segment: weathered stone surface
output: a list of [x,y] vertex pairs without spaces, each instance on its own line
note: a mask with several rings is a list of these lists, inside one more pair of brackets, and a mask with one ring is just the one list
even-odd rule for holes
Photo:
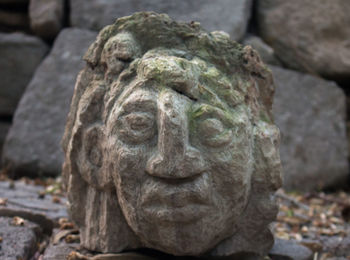
[[62,144],[66,155],[63,173],[68,185],[69,208],[72,218],[80,229],[82,245],[90,250],[107,253],[142,247],[151,248],[175,255],[200,255],[208,252],[213,256],[225,256],[244,252],[265,255],[274,242],[268,226],[275,217],[277,210],[273,196],[274,192],[281,184],[281,168],[278,149],[279,132],[271,120],[272,97],[274,89],[271,73],[251,47],[244,47],[230,40],[226,33],[207,33],[196,23],[187,24],[174,22],[166,15],[145,12],[119,19],[112,25],[103,29],[85,55],[87,64],[78,77]]
[[269,253],[269,256],[273,258],[271,259],[278,260],[309,260],[313,259],[313,255],[312,251],[305,247],[293,241],[280,239],[275,239],[275,242],[273,247]]
[[273,49],[269,46],[260,38],[256,36],[251,35],[244,39],[243,44],[245,45],[249,45],[255,49],[259,54],[261,58],[265,63],[278,66],[282,64],[280,62],[277,58]]
[[350,79],[350,25],[350,5],[350,1],[346,0],[336,0],[332,1],[324,0],[311,0],[307,1],[301,0],[292,1],[278,0],[259,0],[257,3],[257,12],[258,16],[259,32],[261,36],[269,45],[273,47],[279,58],[288,66],[295,69],[308,72],[312,74],[319,74],[333,79],[340,80],[345,78]]
[[335,83],[301,73],[271,66],[275,80],[276,90],[273,110],[276,122],[281,131],[281,158],[283,166],[284,178],[284,186],[288,189],[309,190],[322,188],[338,184],[345,184],[348,177],[348,163],[347,158],[348,154],[346,138],[345,113],[345,96],[343,92]]
[[114,1],[96,0],[71,0],[71,22],[73,26],[95,30],[99,30],[115,21],[115,19],[141,11],[153,11],[161,13],[166,13],[174,19],[186,22],[197,21],[207,30],[211,31],[220,30],[227,32],[235,40],[242,39],[245,33],[250,16],[252,0],[222,0],[218,1],[204,0],[198,0],[194,1],[190,0],[165,1],[161,0],[150,0],[146,1],[140,0],[133,1],[125,0]]
[[96,36],[94,32],[78,29],[66,29],[61,32],[56,41],[51,52],[38,68],[33,78],[27,88],[20,102],[14,118],[13,123],[5,142],[3,152],[3,162],[10,170],[14,175],[19,176],[23,175],[28,176],[49,175],[54,176],[60,173],[63,160],[63,154],[60,145],[60,140],[63,134],[64,126],[69,109],[69,105],[73,93],[74,85],[79,70],[83,67],[82,56],[86,49]]
[[15,226],[11,224],[13,218],[0,217],[0,237],[2,237],[2,241],[0,244],[0,259],[4,260],[8,260],[21,259],[26,260],[31,258],[35,252],[37,248],[38,236],[40,233],[40,227],[36,224],[32,223],[28,221],[25,221],[23,226]]
[[51,233],[52,229],[56,225],[59,218],[63,217],[67,217],[66,204],[66,198],[60,198],[59,204],[54,202],[52,196],[48,194],[43,198],[39,198],[39,193],[44,191],[44,187],[25,184],[24,182],[18,181],[14,182],[14,186],[7,181],[0,182],[0,198],[8,199],[6,205],[0,205],[0,216],[5,216],[10,217],[19,216],[40,225],[46,233]]
[[49,40],[54,38],[58,34],[61,29],[63,24],[64,4],[64,0],[31,0],[29,7],[29,13],[31,28],[35,33],[41,37]]
[[39,64],[48,50],[47,45],[38,38],[20,33],[13,33],[9,34],[5,33],[0,33],[0,91],[0,116],[7,116],[13,114],[20,98],[36,69]]
[[[91,254],[91,252],[88,254],[84,254],[78,252],[79,251],[80,247],[79,244],[73,243],[75,244],[68,244],[62,241],[58,244],[53,244],[51,243],[45,251],[43,256],[43,260],[78,260],[82,259],[91,260],[149,260],[170,259],[168,258],[164,258],[152,257],[147,255],[131,252],[122,253],[114,254]],[[72,252],[77,252],[75,255],[72,255]],[[84,258],[80,257],[83,256]],[[174,258],[169,258],[172,259]]]

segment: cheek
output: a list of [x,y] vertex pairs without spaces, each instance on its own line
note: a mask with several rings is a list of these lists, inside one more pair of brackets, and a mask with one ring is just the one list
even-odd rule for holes
[[245,139],[231,145],[224,150],[208,153],[208,160],[210,163],[211,173],[214,189],[225,197],[232,198],[232,196],[239,196],[249,189],[251,177],[253,170],[253,166],[252,147],[249,140]]
[[114,181],[118,188],[127,189],[131,189],[139,185],[142,181],[145,175],[145,167],[148,156],[148,154],[145,147],[143,146],[132,147],[124,144],[120,141],[114,140],[112,147],[114,149],[109,149],[109,159],[110,165],[109,170]]

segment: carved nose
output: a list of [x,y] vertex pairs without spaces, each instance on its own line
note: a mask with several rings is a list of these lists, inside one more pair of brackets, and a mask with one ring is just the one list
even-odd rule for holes
[[147,161],[146,171],[151,175],[162,178],[169,178],[173,179],[182,178],[189,178],[201,173],[205,170],[205,164],[203,159],[199,150],[190,145],[188,139],[188,125],[187,112],[191,102],[185,97],[175,92],[169,91],[161,94],[158,101],[158,147],[157,152]]

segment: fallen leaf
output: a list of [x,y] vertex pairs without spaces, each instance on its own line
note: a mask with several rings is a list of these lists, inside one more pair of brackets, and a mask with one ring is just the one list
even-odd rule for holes
[[75,251],[73,251],[67,256],[67,260],[90,260],[90,258],[79,253]]
[[23,218],[16,216],[14,217],[13,217],[11,221],[11,225],[16,226],[24,226],[25,222],[25,220]]
[[55,203],[60,203],[61,201],[59,197],[57,196],[53,196],[52,198],[52,202]]
[[70,234],[65,237],[65,242],[68,243],[79,243],[80,241],[80,235],[78,234]]
[[60,229],[62,230],[67,229],[73,229],[74,228],[74,224],[71,222],[65,222],[67,223],[63,223],[60,225]]
[[8,199],[6,198],[0,198],[0,206],[7,206],[7,203]]
[[62,239],[71,234],[77,232],[77,230],[62,230],[58,232],[53,236],[52,242],[54,246],[55,245],[59,243],[61,239]]

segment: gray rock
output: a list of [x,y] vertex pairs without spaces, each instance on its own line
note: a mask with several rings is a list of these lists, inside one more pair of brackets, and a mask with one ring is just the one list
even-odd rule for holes
[[39,36],[45,39],[49,40],[54,39],[61,29],[63,24],[64,4],[64,0],[31,0],[29,7],[29,13],[31,29]]
[[279,127],[281,131],[281,156],[284,173],[284,185],[286,189],[308,190],[313,190],[346,183],[348,176],[348,154],[345,119],[346,115],[345,96],[343,92],[335,83],[301,73],[272,66],[276,87],[275,99],[273,107],[276,123]]
[[[10,123],[4,122],[0,122],[0,156],[1,156],[3,144],[5,140],[6,136],[11,125]],[[1,161],[0,164],[1,166]]]
[[[79,244],[76,243],[68,244],[63,240],[56,244],[51,240],[43,255],[43,260],[67,260],[68,255],[73,251],[77,251],[78,247],[79,249]],[[54,234],[52,237],[56,236]]]
[[162,0],[150,0],[146,1],[140,0],[133,1],[127,0],[110,1],[100,0],[70,0],[71,10],[71,22],[73,26],[95,30],[100,30],[105,26],[114,22],[115,19],[141,11],[153,11],[161,13],[166,13],[174,19],[187,22],[198,21],[206,30],[211,31],[221,30],[227,32],[234,40],[238,40],[242,39],[246,31],[248,21],[250,17],[252,0],[222,0],[218,1],[204,0],[198,0],[194,1],[190,0],[166,1]]
[[269,256],[274,260],[311,260],[313,255],[312,251],[305,247],[293,241],[285,240],[276,238],[275,241],[274,245],[270,252],[269,251]]
[[244,39],[243,44],[245,45],[249,45],[255,49],[259,54],[264,63],[280,66],[281,64],[279,60],[277,58],[273,49],[269,46],[260,38],[256,36],[248,36],[248,37]]
[[14,117],[13,124],[6,139],[3,150],[3,162],[15,176],[38,176],[47,175],[54,176],[60,173],[63,160],[63,155],[60,145],[60,140],[64,130],[64,126],[68,112],[76,78],[79,71],[83,66],[82,57],[87,48],[96,36],[95,32],[79,29],[66,29],[61,32],[56,41],[51,52],[42,63],[37,70],[33,78],[27,88],[20,102]]
[[39,242],[40,228],[37,224],[32,223],[28,221],[25,221],[23,226],[17,226],[11,225],[12,218],[0,217],[0,237],[2,237],[2,241],[0,244],[0,259],[5,260],[23,259],[24,260],[30,259],[34,254],[37,248],[37,243]]
[[8,116],[13,114],[19,100],[36,69],[44,57],[49,48],[39,38],[19,33],[14,33],[8,34],[4,33],[0,33],[0,87],[0,116]]
[[103,29],[84,57],[87,64],[78,77],[62,144],[65,152],[64,176],[68,184],[69,210],[72,218],[80,229],[81,244],[89,250],[106,253],[115,253],[135,248],[149,248],[175,255],[191,255],[196,256],[207,253],[213,256],[225,256],[244,253],[262,256],[268,252],[274,241],[268,225],[275,219],[277,209],[273,194],[281,185],[281,165],[279,155],[279,131],[272,121],[272,100],[274,88],[271,73],[250,46],[244,47],[230,39],[225,32],[206,33],[197,23],[190,24],[178,23],[163,14],[145,12],[118,19],[114,24]]
[[345,257],[350,255],[350,236],[348,232],[348,235],[344,237],[340,236],[334,236],[328,237],[330,236],[321,236],[319,239],[323,246],[323,251],[326,252],[330,253],[331,255],[340,257],[344,256]]
[[54,203],[51,195],[46,194],[44,198],[39,198],[39,193],[44,191],[44,187],[25,184],[24,182],[18,181],[14,182],[14,187],[8,181],[0,182],[0,198],[6,198],[7,202],[6,205],[0,205],[0,216],[5,216],[10,217],[19,216],[37,224],[40,225],[45,233],[50,233],[55,225],[57,225],[58,218],[67,217],[66,203],[66,199],[61,197],[59,203]]
[[328,78],[339,80],[350,79],[350,25],[350,1],[346,0],[310,0],[306,1],[302,0],[289,1],[281,0],[259,0],[257,3],[257,10],[259,30],[260,35],[269,45],[273,47],[279,59],[283,61],[288,67],[313,74],[318,74]]

